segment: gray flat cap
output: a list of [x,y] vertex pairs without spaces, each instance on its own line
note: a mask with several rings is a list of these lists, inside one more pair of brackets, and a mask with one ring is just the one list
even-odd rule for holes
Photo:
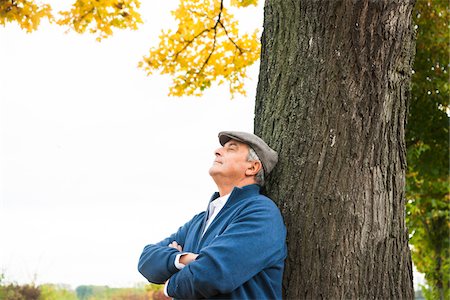
[[229,140],[233,139],[239,141],[248,145],[254,150],[260,159],[262,163],[264,171],[266,175],[270,173],[276,164],[278,160],[278,156],[277,152],[272,149],[259,137],[251,133],[246,132],[232,131],[223,131],[218,134],[219,141],[222,146],[226,144]]

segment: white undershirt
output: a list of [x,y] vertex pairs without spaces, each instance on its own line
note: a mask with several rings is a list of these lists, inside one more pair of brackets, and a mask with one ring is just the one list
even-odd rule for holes
[[[207,213],[209,213],[208,219],[203,232],[202,237],[212,222],[219,213],[226,203],[230,195],[231,194],[228,194],[223,196],[216,199],[209,204],[209,209]],[[181,253],[176,256],[174,264],[178,269],[182,269],[185,265],[179,262],[180,256],[186,253]]]
[[202,235],[204,234],[212,222],[219,213],[226,203],[230,195],[231,194],[228,194],[223,196],[216,199],[209,204],[209,214],[207,222],[204,230]]

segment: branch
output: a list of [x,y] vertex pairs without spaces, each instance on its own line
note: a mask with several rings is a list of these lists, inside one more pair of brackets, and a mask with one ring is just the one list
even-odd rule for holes
[[203,33],[208,32],[214,28],[208,28],[210,29],[205,29],[203,30],[198,34],[190,40],[186,42],[185,46],[179,51],[175,53],[174,59],[173,60],[175,61],[180,53],[184,51],[194,40],[203,34]]
[[[205,68],[208,64],[215,50],[217,42],[217,30],[219,25],[224,31],[227,37],[236,48],[235,52],[239,51],[239,55],[248,50],[246,50],[240,47],[230,36],[227,30],[222,21],[222,15],[224,8],[223,0],[220,0],[220,10],[216,20],[214,26],[204,29],[189,40],[181,40],[185,43],[183,47],[172,56],[174,61],[176,61],[179,55],[184,51],[198,38],[205,33],[214,30],[214,34],[213,43],[212,47],[208,55],[199,70],[192,75],[192,71],[187,71],[184,76],[185,83],[191,84],[192,80],[197,81],[199,77]],[[205,18],[211,20],[215,20],[207,15],[197,11],[189,9],[189,12],[202,18]]]
[[[217,31],[216,30],[217,27],[220,22],[221,16],[223,9],[223,0],[221,0],[220,12],[219,13],[218,18],[214,26],[208,29],[205,29],[188,41],[182,49],[176,53],[173,60],[175,61],[180,53],[186,49],[193,41],[204,33],[211,31],[209,30],[214,30],[214,42],[212,51],[203,65],[200,71],[203,70],[204,67],[209,60],[215,48]],[[192,12],[200,15],[200,14],[196,12]],[[207,15],[205,17],[209,18]]]
[[217,31],[215,27],[214,29],[214,39],[213,46],[207,58],[200,69],[197,73],[198,74],[200,74],[203,70],[204,68],[207,64],[215,49],[216,43],[216,39]]
[[229,35],[225,27],[222,22],[219,21],[219,23],[225,32],[225,33],[230,41],[234,44],[234,46],[238,49],[241,54],[245,51],[244,50],[236,44],[233,40]]

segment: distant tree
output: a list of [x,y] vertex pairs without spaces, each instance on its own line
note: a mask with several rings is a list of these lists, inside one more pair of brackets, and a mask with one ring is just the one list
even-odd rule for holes
[[39,286],[39,288],[41,292],[39,299],[40,300],[78,300],[76,293],[68,287],[67,286],[63,286],[52,284],[44,284]]
[[152,283],[145,285],[145,289],[149,298],[149,299],[158,300],[166,300],[171,298],[166,297],[163,292],[163,285],[157,285]]
[[80,285],[82,286],[79,286],[75,289],[77,297],[81,300],[85,300],[92,296],[94,292],[92,286]]
[[146,291],[144,287],[140,288],[111,288],[107,289],[106,297],[107,299],[116,300],[151,300],[151,297],[148,296]]
[[0,285],[0,299],[5,300],[38,300],[40,296],[40,289],[34,285],[30,284],[20,285],[11,283],[7,285]]

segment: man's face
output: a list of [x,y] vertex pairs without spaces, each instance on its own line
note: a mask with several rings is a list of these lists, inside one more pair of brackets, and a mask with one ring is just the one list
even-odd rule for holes
[[232,139],[226,143],[223,147],[218,148],[215,152],[216,157],[209,171],[209,173],[213,178],[231,181],[239,180],[245,177],[245,173],[247,169],[251,163],[247,161],[249,151],[249,147],[248,145]]

